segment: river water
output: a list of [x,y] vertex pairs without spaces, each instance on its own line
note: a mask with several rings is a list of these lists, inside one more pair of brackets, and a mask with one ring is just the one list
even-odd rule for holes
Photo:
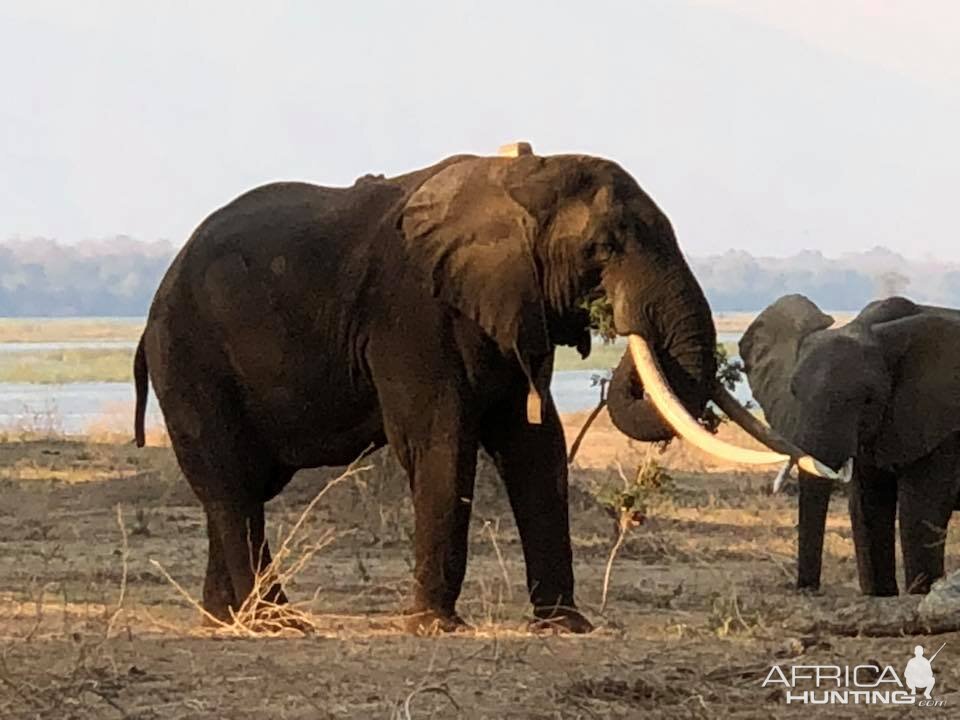
[[[132,435],[132,415],[134,392],[133,383],[79,382],[64,384],[0,383],[0,429],[14,429],[48,431],[76,434],[99,430],[122,432],[128,428]],[[571,412],[593,408],[599,400],[599,387],[592,384],[595,377],[609,377],[609,371],[593,369],[557,371],[554,376],[551,388],[560,413]],[[46,343],[0,343],[0,353],[81,348],[128,348],[132,355],[134,343],[122,341],[78,342]],[[163,424],[156,400],[151,393],[147,419],[148,426]],[[735,393],[742,402],[750,399],[749,387],[742,383]],[[740,334],[720,333],[720,342],[735,342]]]

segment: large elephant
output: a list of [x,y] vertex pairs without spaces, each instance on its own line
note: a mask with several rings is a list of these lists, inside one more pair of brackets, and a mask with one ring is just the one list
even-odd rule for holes
[[[564,434],[549,390],[555,345],[573,345],[588,354],[590,335],[582,300],[607,292],[619,333],[632,334],[631,345],[670,420],[717,451],[717,442],[695,422],[715,388],[715,332],[707,302],[679,249],[667,218],[624,170],[611,161],[585,156],[524,156],[515,157],[454,156],[428,168],[393,178],[366,176],[347,189],[290,182],[271,184],[248,192],[212,214],[197,228],[167,272],[155,296],[135,358],[137,443],[142,444],[148,374],[154,386],[180,467],[205,508],[210,547],[202,603],[214,618],[227,618],[252,589],[251,549],[263,567],[271,561],[264,533],[264,503],[276,495],[300,468],[348,464],[370,448],[390,443],[411,481],[415,511],[415,590],[410,625],[413,630],[451,630],[463,624],[454,609],[464,575],[477,450],[483,446],[496,461],[518,523],[535,619],[578,633],[592,626],[576,609],[568,517]],[[641,440],[669,435],[660,413],[637,388],[617,405],[617,415]],[[774,448],[799,456],[797,449],[772,438]],[[783,456],[767,452],[756,461],[769,462]]]
[[[944,571],[944,539],[949,518],[960,497],[960,311],[919,305],[898,296],[869,304],[849,325],[833,328],[834,319],[801,294],[779,298],[754,320],[739,343],[752,392],[775,430],[835,468],[850,456],[854,458],[849,504],[861,590],[868,595],[897,595],[894,519],[898,518],[906,591],[923,594]],[[798,587],[816,589],[820,583],[824,530],[832,482],[800,473]]]

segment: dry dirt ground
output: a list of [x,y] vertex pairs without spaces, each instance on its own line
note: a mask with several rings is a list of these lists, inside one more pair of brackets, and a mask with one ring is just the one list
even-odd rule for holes
[[[366,470],[328,490],[293,542],[297,549],[331,531],[334,538],[300,570],[287,593],[313,614],[314,633],[252,638],[202,629],[192,599],[200,593],[206,550],[202,513],[178,471],[169,449],[47,440],[0,444],[0,718],[576,718],[957,717],[960,701],[960,633],[908,638],[894,620],[916,602],[909,598],[866,601],[858,595],[844,497],[835,497],[829,522],[823,593],[807,597],[792,590],[796,497],[769,495],[770,474],[713,466],[678,443],[660,457],[674,483],[650,500],[647,522],[632,530],[613,566],[607,609],[599,613],[605,565],[615,534],[615,524],[596,498],[621,486],[617,462],[631,474],[648,450],[618,438],[604,420],[588,438],[572,476],[571,503],[579,603],[599,628],[583,638],[528,634],[523,565],[514,523],[494,472],[482,463],[476,496],[469,570],[459,609],[477,629],[450,637],[409,637],[397,629],[411,579],[411,513],[405,479],[388,454],[373,456]],[[782,689],[760,686],[772,664],[891,664],[900,672],[918,642],[929,648],[947,643],[934,665],[942,708],[816,707],[786,703]],[[302,472],[268,510],[271,538],[285,534],[334,471]],[[181,584],[186,597],[163,573]],[[575,429],[583,415],[568,420]]]

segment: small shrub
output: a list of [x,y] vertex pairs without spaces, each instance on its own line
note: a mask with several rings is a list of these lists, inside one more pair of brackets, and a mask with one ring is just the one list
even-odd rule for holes
[[650,512],[671,499],[675,491],[674,480],[650,452],[629,477],[619,466],[615,475],[611,473],[605,480],[590,489],[597,502],[617,521],[618,531],[620,525],[627,521],[635,525],[641,524]]

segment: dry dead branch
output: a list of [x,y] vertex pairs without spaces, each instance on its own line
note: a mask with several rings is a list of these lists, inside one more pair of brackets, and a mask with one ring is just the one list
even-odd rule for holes
[[104,631],[103,637],[105,641],[109,639],[111,632],[116,621],[123,609],[127,590],[128,576],[128,564],[129,554],[128,535],[124,521],[121,506],[117,503],[116,510],[116,517],[122,540],[121,552],[122,572],[120,585],[116,607],[107,620]]
[[435,693],[443,695],[453,706],[458,711],[462,710],[460,706],[453,697],[447,688],[442,685],[437,685],[433,686],[423,686],[416,688],[407,696],[402,705],[394,714],[395,720],[412,720],[411,709],[410,707],[413,699],[418,695],[422,694]]
[[[488,519],[484,524],[483,528],[489,536],[495,552],[502,575],[508,600],[513,600],[512,585],[510,576],[497,540],[497,530]],[[497,524],[499,527],[499,519]]]
[[[314,541],[304,542],[301,534],[304,524],[319,503],[332,488],[343,483],[370,468],[351,465],[338,477],[330,481],[317,493],[283,537],[269,565],[255,573],[252,591],[237,610],[231,610],[231,620],[225,621],[213,616],[155,560],[150,561],[187,602],[201,613],[217,632],[243,637],[277,636],[292,630],[302,633],[314,632],[320,629],[312,613],[302,609],[302,604],[290,603],[278,603],[271,599],[273,587],[290,584],[317,552],[330,545],[338,536],[333,528],[326,528]],[[251,563],[254,568],[260,566],[254,559],[251,547]]]

